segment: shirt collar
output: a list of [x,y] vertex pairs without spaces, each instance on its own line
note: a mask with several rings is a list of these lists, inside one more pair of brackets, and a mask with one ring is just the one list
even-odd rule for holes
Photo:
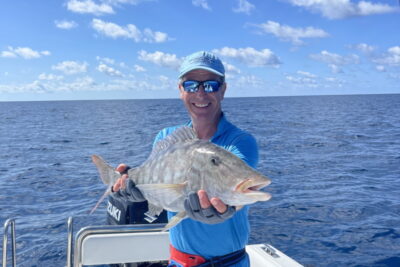
[[[218,123],[217,130],[213,136],[210,140],[211,141],[215,140],[217,138],[222,135],[225,131],[229,129],[231,125],[229,121],[226,118],[225,114],[222,112],[220,119]],[[190,127],[193,127],[191,119],[186,125]]]

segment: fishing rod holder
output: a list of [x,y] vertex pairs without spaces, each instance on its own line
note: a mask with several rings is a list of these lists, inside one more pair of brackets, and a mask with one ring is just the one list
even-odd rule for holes
[[11,246],[12,255],[11,253],[12,265],[14,267],[16,267],[16,243],[15,224],[15,220],[13,219],[7,219],[4,225],[3,243],[2,258],[2,267],[6,267],[7,265],[7,260],[8,242],[8,238],[9,230],[11,233]]

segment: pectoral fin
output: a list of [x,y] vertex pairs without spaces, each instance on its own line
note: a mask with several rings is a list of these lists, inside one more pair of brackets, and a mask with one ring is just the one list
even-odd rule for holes
[[152,196],[157,196],[157,199],[159,199],[161,203],[166,203],[164,204],[168,205],[174,201],[182,196],[187,183],[185,182],[186,183],[178,184],[140,184],[136,185],[141,191],[144,195],[146,199],[152,199],[151,195]]
[[187,216],[186,211],[182,211],[178,213],[175,216],[170,219],[168,224],[164,227],[162,231],[165,231],[173,227],[179,223],[184,219],[188,217]]

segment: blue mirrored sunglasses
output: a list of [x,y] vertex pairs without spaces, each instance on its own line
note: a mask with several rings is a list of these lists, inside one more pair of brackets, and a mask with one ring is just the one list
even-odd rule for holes
[[202,81],[188,80],[181,83],[185,91],[188,92],[197,92],[199,89],[200,85],[202,85],[204,89],[205,92],[208,93],[217,92],[220,88],[222,83],[218,81],[214,80]]

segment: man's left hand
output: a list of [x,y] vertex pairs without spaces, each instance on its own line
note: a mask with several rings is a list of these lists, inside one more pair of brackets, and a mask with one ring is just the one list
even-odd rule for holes
[[226,205],[225,203],[218,198],[213,198],[209,199],[207,193],[203,190],[199,190],[197,193],[193,192],[189,194],[184,203],[185,209],[189,217],[195,220],[203,222],[203,223],[212,224],[220,223],[232,217],[236,211],[235,207]]

